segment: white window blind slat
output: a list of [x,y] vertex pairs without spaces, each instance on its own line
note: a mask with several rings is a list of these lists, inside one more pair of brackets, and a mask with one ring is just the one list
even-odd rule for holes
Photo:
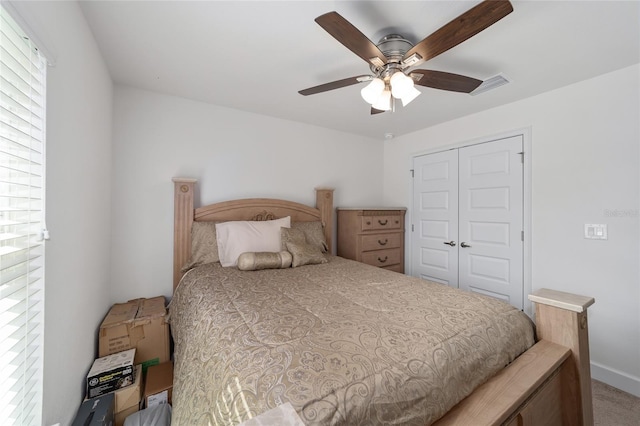
[[0,91],[0,107],[18,116],[22,119],[26,121],[32,120],[35,126],[40,129],[42,126],[42,118],[36,114],[37,111],[28,109],[32,100],[27,98],[21,94],[11,94]]
[[[23,341],[23,347],[26,341],[21,340],[37,332],[37,328],[40,324],[40,313],[34,311],[39,307],[38,304],[32,301],[28,306],[29,309],[26,309],[27,306],[24,301],[13,304],[8,311],[3,314],[1,318],[2,324],[2,333],[0,336],[0,342],[10,350],[5,351],[0,357],[0,359],[13,359],[13,355],[17,350],[14,346],[19,342]],[[28,292],[24,287],[13,294],[25,298],[25,295],[29,293],[33,295],[33,292]]]
[[7,249],[7,253],[1,253],[6,255],[6,263],[3,258],[2,268],[0,270],[9,272],[10,268],[25,268],[22,270],[26,270],[27,264],[31,264],[30,272],[32,275],[35,271],[35,267],[39,267],[38,263],[38,258],[43,255],[43,250],[33,250],[12,248],[10,252]]
[[42,118],[43,110],[43,100],[41,96],[31,92],[32,88],[25,83],[20,85],[19,77],[0,61],[0,73],[2,73],[0,80],[2,88],[5,89],[3,93],[8,97],[12,99],[20,105],[29,108],[33,107],[34,114]]
[[45,129],[45,97],[46,61],[5,9],[0,4],[0,416],[2,425],[40,425],[42,421],[42,385],[44,310],[44,249],[41,237],[44,223]]
[[26,36],[15,21],[6,13],[0,19],[0,43],[3,49],[7,50],[11,55],[11,59],[22,66],[27,72],[23,73],[26,81],[33,81],[42,84],[44,75],[31,75],[30,69],[39,66],[40,60],[40,55],[33,55],[33,50],[35,46],[29,42],[25,43]]
[[43,101],[42,97],[39,93],[33,92],[31,87],[25,82],[6,65],[5,65],[0,58],[0,71],[2,74],[2,86],[6,88],[5,94],[11,97],[21,104],[30,107],[33,105],[34,113],[40,117],[43,110]]
[[42,98],[42,94],[39,90],[40,82],[29,78],[28,71],[23,68],[22,65],[11,56],[11,51],[2,47],[0,50],[0,67],[6,80],[17,89],[16,96],[21,94],[33,99],[39,107],[43,104],[36,101],[40,99]]

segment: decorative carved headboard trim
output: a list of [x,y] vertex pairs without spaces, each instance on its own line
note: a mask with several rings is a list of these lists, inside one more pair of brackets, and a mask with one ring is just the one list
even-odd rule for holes
[[174,290],[182,276],[181,268],[189,260],[191,253],[191,228],[194,221],[264,220],[270,220],[291,215],[292,222],[299,221],[313,221],[320,220],[324,226],[325,238],[330,251],[332,247],[333,225],[333,189],[321,188],[316,188],[316,208],[311,207],[295,202],[285,200],[262,198],[258,198],[234,200],[217,203],[202,207],[194,208],[194,188],[197,180],[186,178],[173,178],[174,186],[174,266],[173,280]]
[[265,211],[263,211],[255,215],[251,220],[254,221],[265,221],[277,219],[274,213]]

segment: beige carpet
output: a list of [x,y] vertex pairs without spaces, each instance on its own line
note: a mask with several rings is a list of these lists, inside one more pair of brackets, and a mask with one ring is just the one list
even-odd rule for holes
[[640,426],[640,398],[634,396],[596,380],[592,380],[592,385],[594,416],[594,426]]

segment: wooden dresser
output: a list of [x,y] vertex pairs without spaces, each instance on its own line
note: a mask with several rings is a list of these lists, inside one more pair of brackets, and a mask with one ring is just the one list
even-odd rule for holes
[[343,257],[398,272],[404,273],[404,219],[407,208],[337,208],[337,255]]

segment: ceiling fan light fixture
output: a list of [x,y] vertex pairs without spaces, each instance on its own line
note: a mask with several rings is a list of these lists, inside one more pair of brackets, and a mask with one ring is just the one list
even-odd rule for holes
[[375,109],[383,111],[387,111],[391,110],[391,91],[387,89],[382,92],[376,101],[376,102],[371,105]]
[[408,106],[407,105],[421,94],[421,92],[414,87],[412,86],[409,91],[400,98],[404,107]]
[[413,79],[407,76],[402,72],[396,72],[391,76],[390,81],[392,95],[397,99],[401,99],[410,94],[414,90],[414,84]]
[[493,84],[462,75],[432,70],[408,70],[421,63],[430,60],[456,46],[478,33],[485,30],[512,12],[513,8],[509,0],[500,1],[484,0],[415,44],[398,34],[387,34],[376,45],[351,23],[335,11],[318,16],[315,20],[327,33],[360,58],[367,62],[372,75],[346,78],[299,91],[304,96],[336,89],[367,81],[372,81],[360,91],[363,99],[372,106],[371,111],[372,115],[385,111],[394,111],[397,98],[406,106],[421,94],[415,87],[414,82],[425,87],[455,92],[477,94]]
[[385,84],[383,80],[379,78],[374,78],[370,83],[361,90],[361,96],[367,103],[372,104],[376,103],[381,96],[385,88]]

